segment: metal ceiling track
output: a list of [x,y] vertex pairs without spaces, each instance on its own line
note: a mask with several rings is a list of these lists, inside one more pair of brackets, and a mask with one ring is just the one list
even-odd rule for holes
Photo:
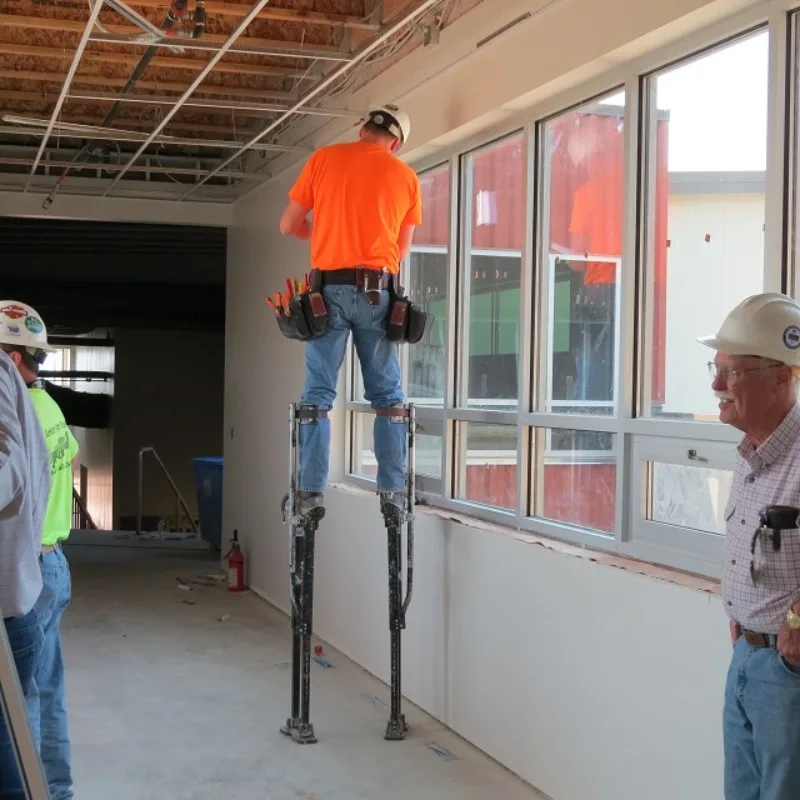
[[434,7],[440,4],[441,0],[425,0],[415,8],[392,23],[385,26],[380,34],[354,54],[347,63],[335,70],[331,74],[302,96],[300,100],[246,143],[215,169],[211,171],[182,196],[180,200],[186,199],[199,189],[202,185],[239,158],[254,145],[259,143],[290,117],[298,112],[327,88],[344,76],[356,65],[363,61],[389,39]]

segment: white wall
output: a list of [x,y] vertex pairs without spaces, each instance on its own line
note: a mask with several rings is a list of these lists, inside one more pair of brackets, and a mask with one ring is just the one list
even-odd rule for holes
[[107,221],[167,223],[172,224],[227,226],[232,218],[233,206],[228,204],[181,202],[139,199],[108,198],[59,194],[48,211],[42,209],[43,195],[39,193],[28,193],[0,191],[0,216],[19,216]]
[[[405,689],[410,698],[556,800],[714,800],[722,797],[720,712],[729,645],[726,620],[717,597],[697,589],[548,549],[521,537],[421,514],[417,527],[417,579],[406,640]],[[307,270],[307,246],[280,238],[276,229],[292,170],[282,177],[237,204],[229,237],[226,350],[224,535],[238,527],[246,550],[251,588],[286,610],[288,594],[288,539],[278,508],[287,483],[287,404],[300,396],[303,378],[302,346],[281,338],[263,298],[281,287],[283,277]],[[439,78],[423,81],[413,65],[387,71],[370,90],[374,96],[403,97],[415,121],[415,152],[425,152],[452,135],[463,134],[478,115],[485,122],[497,119],[499,105],[509,108],[547,94],[582,76],[613,66],[622,51],[632,54],[667,40],[742,3],[677,0],[656,4],[632,0],[567,0],[470,57],[473,43],[533,2],[508,2],[501,13],[493,0],[475,9],[478,30],[469,28],[469,15],[455,24],[467,40],[460,59],[442,49],[426,54]],[[328,515],[319,534],[315,628],[320,635],[382,679],[388,678],[388,627],[385,537],[375,497],[332,487],[327,494]],[[343,411],[334,412],[333,476],[344,463]]]

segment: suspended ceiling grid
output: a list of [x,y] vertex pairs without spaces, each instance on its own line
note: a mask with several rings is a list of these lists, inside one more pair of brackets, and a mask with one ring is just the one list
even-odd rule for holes
[[[0,189],[42,193],[47,209],[63,193],[203,200],[230,202],[269,176],[270,161],[288,151],[301,159],[310,151],[291,134],[300,119],[322,125],[335,116],[358,122],[365,109],[348,107],[348,94],[421,44],[435,46],[440,30],[482,0],[257,0],[252,4],[212,0],[188,0],[184,14],[176,24],[167,19],[168,0],[106,0],[98,7],[95,0],[6,0],[0,4]],[[186,92],[197,79],[202,79],[190,95]],[[200,25],[204,5],[206,24]],[[253,150],[259,158],[245,158]]]

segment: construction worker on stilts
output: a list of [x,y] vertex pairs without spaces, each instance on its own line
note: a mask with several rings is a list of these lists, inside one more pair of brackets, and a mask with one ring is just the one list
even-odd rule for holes
[[[409,116],[393,105],[372,108],[360,130],[358,142],[321,148],[309,158],[291,192],[279,226],[283,234],[311,241],[312,272],[302,284],[287,279],[288,295],[267,298],[286,337],[305,341],[306,379],[301,404],[290,406],[290,483],[283,513],[291,529],[292,669],[292,712],[281,732],[303,745],[317,741],[310,719],[310,639],[312,631],[315,533],[324,514],[324,493],[328,479],[330,436],[329,412],[335,400],[338,377],[351,331],[362,372],[366,398],[375,410],[374,449],[378,463],[377,484],[388,544],[391,704],[385,739],[403,740],[407,727],[401,708],[401,637],[413,586],[414,408],[404,405],[398,343],[422,341],[433,318],[406,298],[398,280],[400,263],[409,255],[415,226],[421,223],[420,185],[415,172],[395,157],[410,135]],[[408,549],[407,590],[403,596],[402,525],[406,524]]]

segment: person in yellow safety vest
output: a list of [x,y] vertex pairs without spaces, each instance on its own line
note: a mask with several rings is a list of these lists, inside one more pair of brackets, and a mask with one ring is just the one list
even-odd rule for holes
[[40,754],[53,800],[70,800],[74,798],[65,694],[65,679],[60,637],[60,622],[71,598],[71,575],[61,544],[69,537],[72,521],[73,485],[72,468],[77,459],[79,448],[60,408],[47,392],[39,378],[39,371],[48,353],[53,352],[43,320],[31,306],[17,301],[0,301],[0,348],[12,359],[29,390],[29,395],[44,433],[50,457],[51,485],[42,533],[42,552],[40,560],[43,588],[34,609],[44,636],[42,655],[35,667],[33,686],[27,701],[31,725]]

